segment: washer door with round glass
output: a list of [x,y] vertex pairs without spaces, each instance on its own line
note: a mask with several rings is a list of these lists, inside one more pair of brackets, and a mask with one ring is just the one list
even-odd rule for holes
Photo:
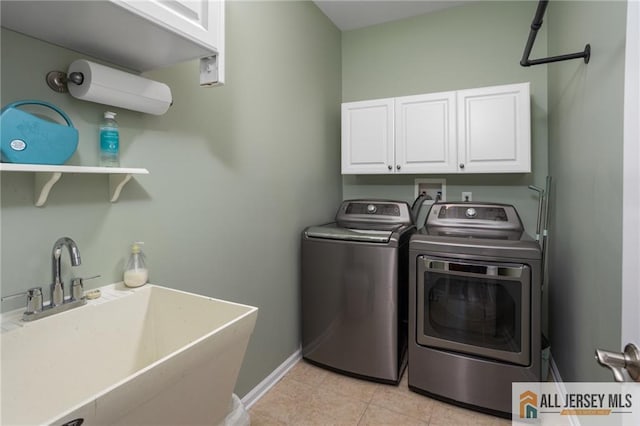
[[427,256],[418,256],[416,338],[419,345],[509,362],[520,365],[529,365],[531,360],[530,351],[530,311],[531,271],[529,265],[470,261],[438,258]]

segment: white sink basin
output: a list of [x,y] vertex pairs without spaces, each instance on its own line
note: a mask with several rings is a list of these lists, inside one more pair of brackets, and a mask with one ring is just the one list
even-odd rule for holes
[[101,287],[103,297],[88,302],[85,306],[28,323],[18,321],[11,327],[10,315],[3,315],[3,332],[1,336],[1,402],[0,425],[64,424],[75,419],[83,419],[83,425],[127,424],[148,425],[218,424],[226,415],[245,351],[257,317],[257,308],[188,293],[149,284],[134,290],[117,285]]

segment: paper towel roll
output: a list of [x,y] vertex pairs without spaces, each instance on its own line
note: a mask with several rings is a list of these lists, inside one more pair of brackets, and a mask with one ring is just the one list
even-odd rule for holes
[[156,115],[162,115],[167,111],[173,101],[170,88],[165,84],[134,75],[85,60],[76,60],[69,66],[68,75],[74,72],[81,73],[84,78],[81,84],[68,83],[68,88],[71,95],[79,99],[128,109]]

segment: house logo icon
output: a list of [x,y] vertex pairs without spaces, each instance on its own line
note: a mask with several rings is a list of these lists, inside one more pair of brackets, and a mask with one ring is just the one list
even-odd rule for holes
[[519,414],[520,418],[535,419],[537,418],[538,410],[538,398],[537,394],[533,392],[528,390],[520,394]]

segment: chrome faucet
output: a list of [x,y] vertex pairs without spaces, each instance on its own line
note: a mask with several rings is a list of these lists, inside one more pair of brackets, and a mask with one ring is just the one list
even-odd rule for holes
[[72,266],[77,266],[81,264],[81,259],[79,250],[74,240],[68,237],[60,237],[54,244],[52,250],[52,273],[51,296],[50,302],[52,307],[64,304],[64,285],[61,276],[61,259],[62,249],[65,245],[68,249]]
[[27,306],[23,316],[23,321],[31,321],[49,316],[56,313],[65,311],[86,304],[86,299],[83,294],[83,278],[73,278],[70,295],[66,300],[64,294],[64,285],[61,275],[61,258],[63,246],[66,246],[69,252],[72,266],[77,266],[81,264],[81,260],[80,253],[75,241],[68,237],[62,237],[55,242],[52,251],[52,282],[50,286],[51,294],[50,303],[46,305],[43,304],[42,288],[38,287],[31,288],[26,291],[1,298],[2,300],[9,299],[25,295],[27,296]]

